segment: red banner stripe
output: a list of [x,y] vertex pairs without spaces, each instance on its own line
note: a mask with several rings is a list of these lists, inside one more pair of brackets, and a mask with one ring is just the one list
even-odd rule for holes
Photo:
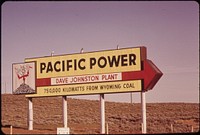
[[[143,79],[143,73],[140,71],[131,71],[129,72],[122,72],[122,80],[121,81],[135,80],[139,80]],[[52,85],[51,82],[51,78],[39,78],[41,79],[37,79],[36,82],[36,87],[47,86],[51,86]]]
[[124,81],[127,80],[125,81],[130,80],[139,80],[143,79],[143,72],[141,71],[131,71],[129,72],[122,72],[122,80]]
[[51,78],[40,78],[42,79],[37,79],[36,82],[36,87],[45,86],[50,86],[51,84]]

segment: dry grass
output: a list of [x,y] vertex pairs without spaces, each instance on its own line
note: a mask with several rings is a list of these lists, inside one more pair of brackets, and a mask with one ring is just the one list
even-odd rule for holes
[[[199,104],[191,103],[147,103],[147,133],[171,133],[171,123],[173,126],[173,132],[178,133],[182,133],[191,132],[192,125],[194,133],[199,131]],[[99,101],[89,100],[83,100],[68,98],[68,125],[70,128],[71,133],[80,133],[78,134],[89,133],[96,134],[100,133],[100,106]],[[106,102],[106,123],[108,123],[109,129],[109,134],[126,134],[141,133],[141,107],[140,103],[136,103],[131,105],[130,103],[122,103]],[[49,97],[47,98],[33,98],[33,112],[34,120],[33,125],[34,129],[52,130],[56,130],[57,127],[63,127],[62,116],[62,97]],[[22,95],[18,95],[4,94],[0,96],[2,101],[1,104],[2,117],[1,121],[3,126],[7,125],[11,125],[14,127],[27,128],[28,100]]]

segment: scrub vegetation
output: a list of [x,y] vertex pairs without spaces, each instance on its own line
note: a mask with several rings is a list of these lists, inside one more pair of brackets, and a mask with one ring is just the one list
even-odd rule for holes
[[[1,121],[3,128],[2,127],[3,132],[10,132],[4,127],[7,126],[12,125],[14,129],[12,133],[50,133],[55,134],[57,127],[63,127],[62,118],[62,97],[33,98],[33,119],[34,117],[33,126],[34,131],[28,131],[27,117],[28,113],[28,101],[24,95],[1,94]],[[199,132],[199,103],[147,103],[147,133],[178,133]],[[67,99],[68,103],[68,125],[71,134],[78,134],[89,133],[96,134],[100,133],[100,106],[99,101],[95,100],[87,100],[73,99],[73,95]],[[106,109],[106,125],[108,125],[108,134],[134,134],[141,133],[141,103],[135,103],[131,104],[127,103],[105,102]],[[17,131],[17,129],[21,129],[21,131]]]

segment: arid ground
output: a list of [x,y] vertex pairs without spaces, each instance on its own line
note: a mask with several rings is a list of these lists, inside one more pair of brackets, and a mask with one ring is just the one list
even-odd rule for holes
[[[10,132],[10,125],[14,126],[12,132],[14,134],[41,134],[45,133],[50,134],[56,134],[57,130],[57,127],[63,127],[62,106],[62,97],[56,97],[33,98],[33,115],[34,119],[33,124],[33,130],[29,131],[27,119],[28,115],[28,100],[23,95],[1,94],[1,129],[4,133],[9,134]],[[199,103],[147,103],[147,133],[178,133],[199,132]],[[100,106],[99,101],[95,100],[86,100],[74,99],[70,97],[67,99],[68,103],[68,126],[70,129],[70,134],[100,134]],[[108,134],[136,134],[141,133],[141,103],[135,103],[131,104],[127,103],[105,102],[106,116],[106,125],[108,125]]]

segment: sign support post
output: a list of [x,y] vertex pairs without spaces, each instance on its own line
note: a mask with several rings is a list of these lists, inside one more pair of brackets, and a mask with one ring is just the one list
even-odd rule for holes
[[101,118],[101,132],[99,133],[104,134],[105,134],[105,105],[104,94],[100,94],[100,104]]
[[130,92],[131,103],[132,105],[133,101],[132,92]]
[[33,107],[32,98],[28,98],[29,114],[28,121],[28,130],[33,130]]
[[147,133],[146,128],[146,103],[145,92],[141,92],[141,98],[142,112],[142,133],[146,134]]
[[63,102],[63,120],[64,128],[67,128],[67,96],[62,96]]

